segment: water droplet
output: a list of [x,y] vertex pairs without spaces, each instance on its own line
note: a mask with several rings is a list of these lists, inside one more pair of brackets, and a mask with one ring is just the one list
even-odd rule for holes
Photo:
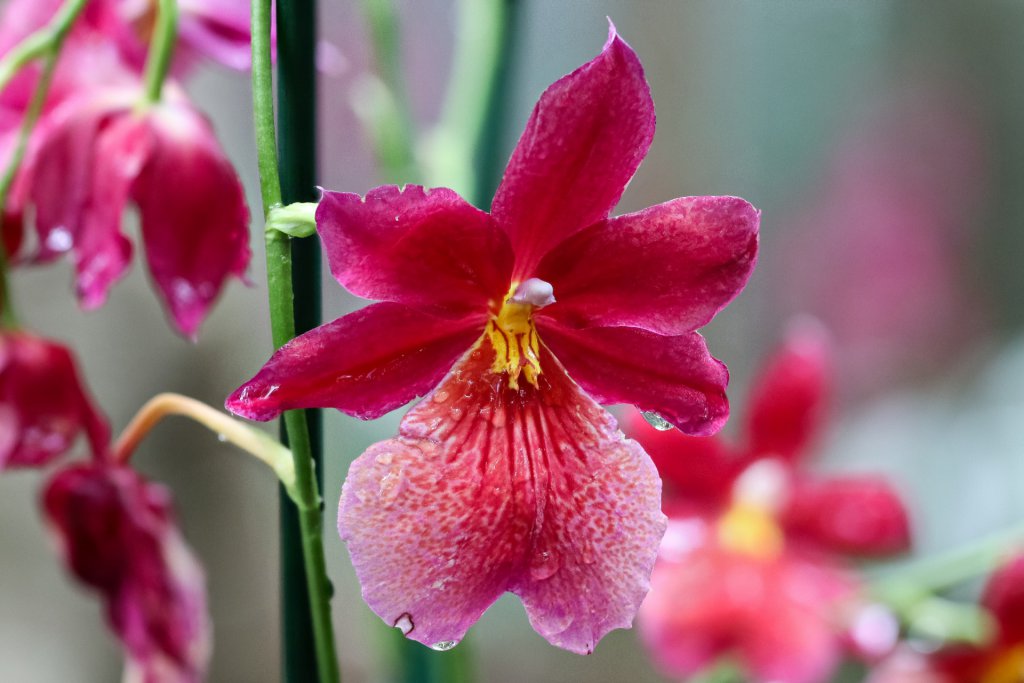
[[444,389],[440,389],[434,394],[433,399],[436,403],[444,403],[449,399],[450,395],[448,391]]
[[533,559],[530,566],[530,575],[533,580],[541,581],[549,578],[555,574],[559,568],[559,561],[548,551],[541,551],[536,554]]
[[453,421],[457,421],[461,419],[463,415],[464,411],[462,408],[457,407],[453,407],[450,412],[451,412],[451,417]]
[[225,434],[218,434],[217,437],[218,441],[224,443],[222,442],[227,442],[228,438]]
[[667,431],[673,428],[673,425],[657,413],[644,411],[642,414],[645,420],[658,431]]
[[264,394],[262,398],[267,399],[277,391],[280,389],[280,385],[272,384],[267,389]]
[[458,645],[459,641],[455,640],[449,640],[445,641],[441,641],[432,645],[431,648],[436,651],[447,651],[452,649]]
[[394,627],[399,629],[403,635],[408,635],[413,630],[414,626],[410,613],[403,613],[394,623]]
[[384,452],[376,455],[375,460],[378,464],[387,465],[391,464],[393,460],[393,453],[389,452]]
[[73,245],[73,239],[69,230],[62,225],[51,230],[46,237],[45,244],[48,249],[55,252],[61,252],[68,251]]
[[381,478],[378,495],[381,500],[386,503],[393,502],[401,492],[404,482],[402,474],[400,470],[391,470]]

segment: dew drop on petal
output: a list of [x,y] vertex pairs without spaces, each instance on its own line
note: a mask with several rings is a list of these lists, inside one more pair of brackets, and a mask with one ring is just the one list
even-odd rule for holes
[[69,250],[73,245],[73,239],[69,230],[62,225],[51,230],[47,235],[45,240],[45,244],[48,249],[54,252],[64,252]]
[[434,394],[433,398],[434,402],[438,403],[442,403],[446,402],[449,398],[449,392],[444,389],[440,389]]
[[538,581],[545,580],[557,573],[559,566],[558,560],[548,551],[541,551],[535,554],[530,565],[530,575],[532,579]]
[[432,645],[431,648],[436,651],[447,651],[452,649],[458,645],[459,641],[453,640],[449,640],[445,641],[441,641]]
[[643,418],[654,428],[659,431],[667,431],[673,428],[673,425],[658,414],[654,412],[643,411],[642,414]]
[[217,436],[218,441],[222,443],[227,442],[228,438],[225,434],[219,433]]
[[393,469],[383,476],[380,481],[378,496],[385,504],[394,502],[400,494],[404,484],[404,479],[401,470]]
[[403,635],[407,635],[412,631],[414,627],[411,615],[407,613],[403,613],[394,623],[394,627],[400,630]]
[[376,455],[375,460],[378,464],[387,465],[391,464],[393,460],[393,454],[390,452],[384,452]]

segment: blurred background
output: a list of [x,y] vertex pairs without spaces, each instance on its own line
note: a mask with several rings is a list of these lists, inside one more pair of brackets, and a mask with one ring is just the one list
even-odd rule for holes
[[[608,15],[644,63],[657,108],[659,128],[649,155],[616,212],[627,212],[682,195],[739,194],[763,210],[761,262],[745,293],[706,330],[712,352],[731,367],[734,414],[741,417],[749,379],[794,314],[814,313],[830,328],[838,350],[837,396],[813,466],[825,471],[886,471],[910,502],[917,554],[951,547],[1024,518],[1024,146],[1024,4],[1010,0],[818,0],[714,0],[660,1],[536,0],[519,4],[501,145],[507,156],[542,89],[601,50]],[[193,346],[172,334],[138,264],[101,310],[86,315],[74,305],[69,265],[15,272],[12,286],[27,326],[73,345],[89,383],[118,431],[155,392],[178,391],[217,405],[268,358],[270,347],[260,220],[253,223],[251,286],[230,285]],[[159,427],[135,456],[136,466],[173,489],[186,537],[206,565],[215,635],[211,682],[254,683],[278,681],[277,489],[265,469],[190,422],[171,420]],[[122,660],[115,639],[101,626],[100,603],[67,580],[50,547],[37,510],[38,473],[14,471],[0,479],[0,679],[21,683],[118,681]],[[553,648],[531,630],[518,600],[506,596],[485,615],[469,634],[481,681],[660,681],[631,630],[614,632],[586,659]],[[321,2],[322,36],[333,54],[321,77],[321,185],[361,193],[382,181],[356,113],[372,61],[364,16],[351,0]],[[338,494],[349,463],[369,444],[395,433],[400,412],[366,424],[332,412],[326,416],[326,548],[335,589],[334,610],[346,682],[382,681],[374,651],[387,631],[362,602],[344,546],[333,532]],[[451,0],[398,0],[403,61],[417,131],[428,131],[436,121],[449,74],[456,13]],[[208,112],[257,207],[256,171],[248,76],[209,66],[189,87],[197,104]],[[324,282],[324,319],[332,319],[361,305],[327,276]]]

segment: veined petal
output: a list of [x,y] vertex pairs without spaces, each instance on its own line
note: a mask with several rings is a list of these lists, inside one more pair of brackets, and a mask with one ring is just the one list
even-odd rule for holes
[[492,214],[509,235],[516,258],[514,280],[530,278],[534,268],[547,251],[568,236],[607,217],[646,154],[654,134],[655,120],[653,103],[640,61],[632,50],[610,26],[609,38],[599,56],[553,84],[542,94],[513,153],[493,201]]
[[642,329],[622,327],[579,329],[570,329],[538,315],[537,321],[540,337],[565,366],[574,380],[599,403],[611,404],[622,403],[631,404],[644,411],[655,412],[687,434],[708,435],[720,429],[728,415],[728,403],[725,393],[729,373],[724,365],[711,356],[702,337],[696,333],[665,337]]
[[57,472],[47,485],[43,497],[44,512],[67,567],[82,583],[99,592],[105,603],[108,622],[123,645],[134,680],[149,682],[199,683],[203,679],[210,652],[210,626],[207,613],[203,571],[176,527],[169,493],[163,487],[147,482],[129,468],[94,462],[74,465]]
[[907,511],[898,495],[882,477],[842,477],[819,481],[801,478],[795,480],[781,519],[787,533],[825,547],[834,552],[861,555],[884,555],[906,551],[910,545],[910,532]]
[[1024,644],[1024,554],[1017,554],[1006,561],[989,579],[981,601],[993,614],[998,622],[1000,631],[999,637],[1002,643]]
[[791,462],[801,455],[821,422],[827,396],[830,365],[829,350],[824,331],[815,321],[800,318],[791,325],[782,347],[773,357],[754,382],[751,392],[748,422],[749,448],[753,453],[782,458]]
[[735,197],[684,197],[633,213],[599,222],[558,243],[542,260],[535,275],[552,284],[558,302],[545,309],[545,313],[572,327],[611,326],[634,326],[662,334],[680,335],[701,327],[738,295],[751,275],[757,256],[759,212],[746,201]]
[[316,407],[332,407],[363,419],[373,419],[403,405],[433,388],[482,333],[485,322],[483,314],[456,320],[439,318],[399,304],[385,302],[372,305],[314,329],[294,339],[278,350],[255,376],[236,390],[226,401],[227,410],[254,420],[270,420],[285,410]]
[[653,466],[638,444],[623,437],[610,416],[579,391],[550,353],[543,352],[539,389],[522,382],[520,390],[509,389],[507,376],[492,374],[493,348],[484,341],[465,356],[438,388],[404,418],[397,437],[375,445],[353,463],[341,494],[338,531],[346,541],[368,605],[388,623],[403,629],[408,637],[429,645],[456,643],[485,609],[506,589],[521,596],[533,627],[554,645],[587,654],[609,629],[628,627],[648,587],[648,580],[665,522],[660,510],[660,484]]
[[511,272],[512,256],[507,237],[485,213],[473,207],[452,190],[441,188],[429,190],[411,185],[400,189],[395,186],[383,186],[370,191],[364,198],[352,193],[325,192],[317,208],[316,221],[332,273],[341,284],[358,296],[430,309],[438,314],[463,316],[470,312],[485,310],[490,300],[500,300],[508,290]]
[[132,195],[139,209],[146,257],[152,277],[176,328],[185,336],[193,338],[229,276],[243,277],[250,258],[248,225],[249,215],[242,186],[231,164],[220,147],[208,122],[201,114],[183,102],[165,102],[152,109],[141,123],[151,139],[150,151],[133,184]]

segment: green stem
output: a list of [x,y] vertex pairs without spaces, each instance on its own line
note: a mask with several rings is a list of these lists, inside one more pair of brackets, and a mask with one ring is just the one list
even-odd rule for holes
[[177,36],[178,9],[176,0],[158,0],[158,12],[152,40],[150,45],[145,68],[145,102],[151,104],[160,101],[163,87],[172,59]]
[[[24,114],[14,149],[0,177],[0,223],[5,219],[8,199],[18,170],[24,158],[30,136],[42,112],[65,39],[84,8],[88,0],[67,0],[47,25],[28,36],[12,49],[0,62],[0,90],[8,85],[21,69],[36,58],[43,58],[44,62],[40,76],[31,100]],[[7,275],[8,260],[4,243],[0,238],[0,326],[7,328],[17,327],[17,317],[13,307]]]
[[875,594],[886,596],[912,591],[920,595],[926,595],[944,590],[993,570],[1001,559],[1016,546],[1024,546],[1024,524],[1020,524],[966,545],[940,554],[911,561],[900,566],[883,570],[871,581],[871,589]]
[[[289,411],[284,414],[285,427],[295,463],[296,491],[303,502],[297,509],[317,664],[319,683],[337,683],[340,679],[330,612],[330,586],[327,578],[322,535],[322,517],[310,436],[305,411]],[[261,194],[265,218],[282,200],[274,120],[273,81],[271,54],[271,0],[252,0],[252,66],[253,100]],[[291,239],[277,230],[266,233],[267,274],[273,344],[277,349],[295,336],[295,321],[293,303]]]

